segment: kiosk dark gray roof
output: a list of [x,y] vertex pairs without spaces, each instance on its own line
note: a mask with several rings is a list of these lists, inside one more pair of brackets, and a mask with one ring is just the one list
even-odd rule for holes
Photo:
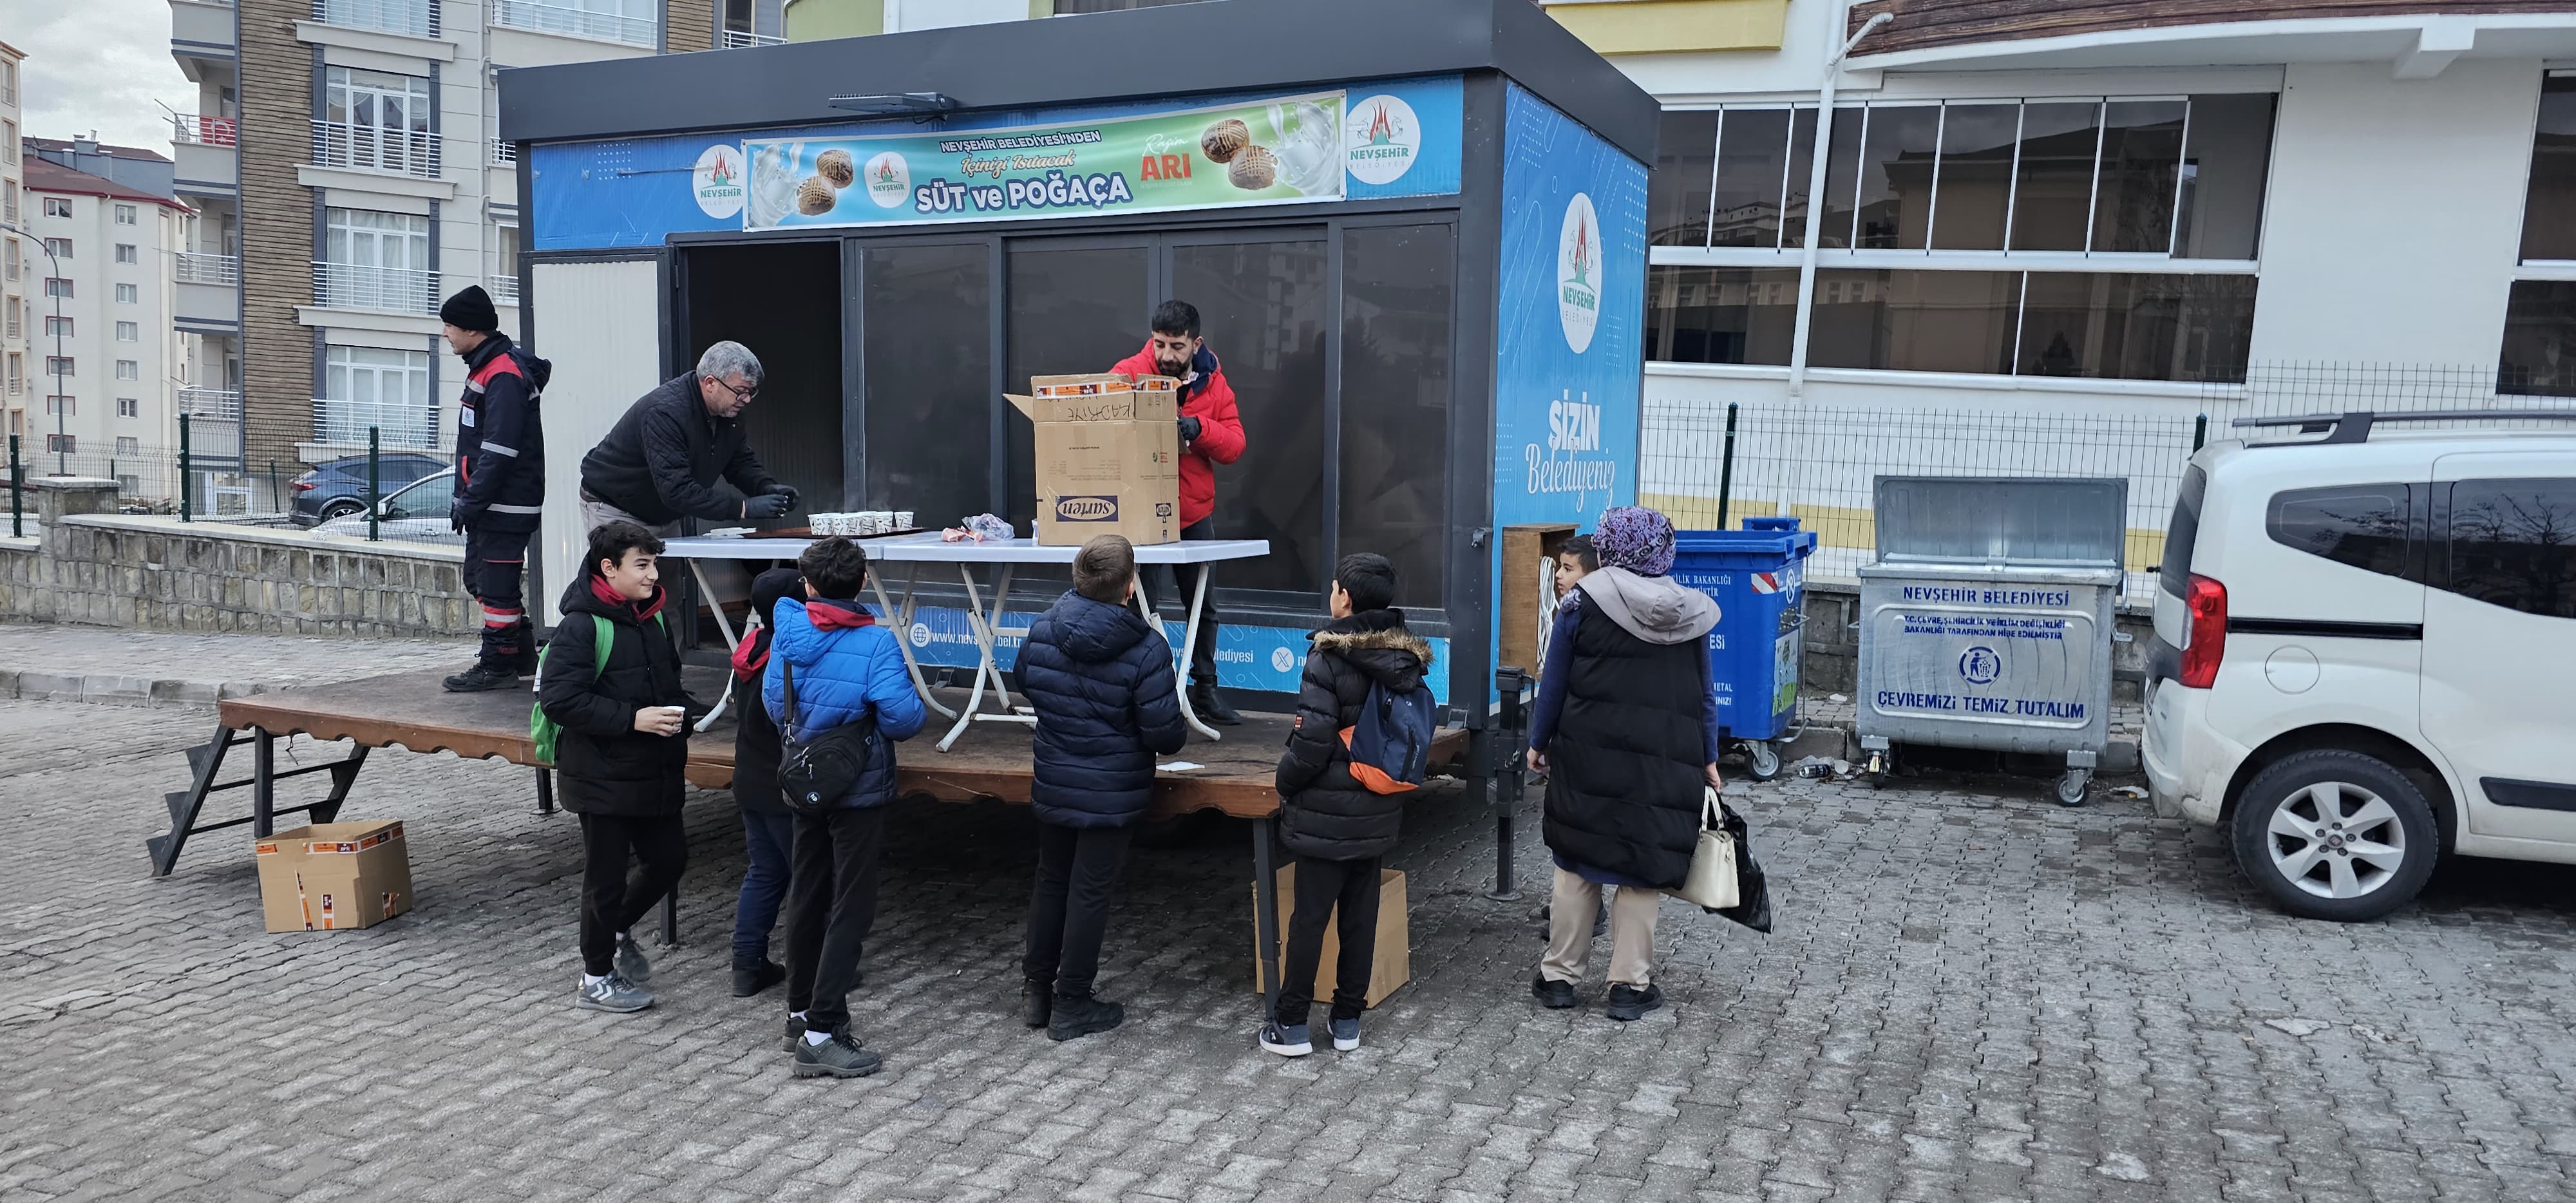
[[1490,71],[1510,78],[1643,162],[1653,163],[1659,103],[1528,0],[1207,0],[1196,4],[744,49],[608,60],[503,71],[500,82],[500,136],[515,141],[584,140],[856,120],[859,115],[827,107],[829,96],[862,93],[941,92],[969,110],[1019,109],[1149,97],[1270,89],[1381,78]]

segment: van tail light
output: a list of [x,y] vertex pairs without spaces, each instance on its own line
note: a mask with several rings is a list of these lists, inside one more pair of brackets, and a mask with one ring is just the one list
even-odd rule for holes
[[291,483],[291,487],[299,493],[313,491],[318,486],[313,482],[299,480]]
[[2212,686],[2224,655],[2227,620],[2227,597],[2225,587],[2215,579],[2195,574],[2190,576],[2184,599],[2188,624],[2186,642],[2182,650],[2178,682],[2186,688],[2208,688]]

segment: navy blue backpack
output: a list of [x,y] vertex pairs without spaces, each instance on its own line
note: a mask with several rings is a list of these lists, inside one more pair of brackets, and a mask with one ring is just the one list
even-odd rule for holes
[[1401,694],[1390,694],[1382,684],[1372,684],[1355,725],[1340,732],[1349,755],[1351,776],[1374,794],[1396,794],[1417,790],[1424,784],[1433,737],[1437,726],[1437,708],[1430,689],[1425,687]]

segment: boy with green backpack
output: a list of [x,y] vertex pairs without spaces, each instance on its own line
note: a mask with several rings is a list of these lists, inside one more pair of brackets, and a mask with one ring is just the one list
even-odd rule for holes
[[[634,523],[611,522],[591,532],[584,574],[570,585],[561,601],[562,618],[540,661],[532,728],[539,754],[556,767],[559,800],[581,821],[586,854],[579,930],[584,973],[575,1001],[578,1008],[626,1014],[652,1006],[649,965],[627,930],[676,886],[687,858],[682,812],[690,700],[682,688],[679,661],[661,617],[665,595],[657,580],[662,541]],[[639,868],[628,877],[630,855]]]

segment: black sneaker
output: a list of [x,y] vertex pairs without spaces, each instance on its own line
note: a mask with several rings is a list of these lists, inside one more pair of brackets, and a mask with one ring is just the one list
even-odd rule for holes
[[1259,1034],[1259,1044],[1262,1049],[1284,1057],[1304,1057],[1312,1052],[1311,1033],[1308,1024],[1285,1025],[1273,1020],[1264,1025]]
[[850,1031],[845,1027],[834,1032],[830,1039],[820,1044],[807,1042],[800,1036],[791,1072],[797,1078],[828,1076],[839,1078],[865,1077],[874,1073],[881,1067],[881,1057],[872,1051],[864,1049]]
[[1051,1001],[1047,1035],[1053,1040],[1064,1041],[1116,1028],[1123,1023],[1123,1007],[1117,1003],[1090,997],[1071,999],[1058,997]]
[[783,981],[786,976],[785,968],[775,963],[764,960],[757,967],[749,969],[737,968],[732,971],[732,992],[734,997],[752,997]]
[[1549,979],[1542,974],[1534,978],[1532,985],[1533,995],[1548,1009],[1566,1009],[1577,1005],[1573,984]]
[[795,1052],[801,1046],[804,1033],[808,1030],[804,1018],[791,1014],[785,1021],[782,1049],[791,1053]]
[[514,687],[520,682],[520,676],[508,667],[479,661],[475,666],[464,672],[444,678],[442,684],[445,690],[451,692],[482,692]]
[[1052,984],[1031,981],[1024,983],[1021,999],[1023,1023],[1030,1029],[1050,1027],[1053,1008]]
[[1608,1018],[1619,1021],[1632,1021],[1642,1018],[1647,1012],[1660,1008],[1663,1000],[1659,987],[1651,984],[1640,990],[1622,983],[1613,983],[1609,988],[1606,1012]]
[[533,627],[523,621],[518,628],[518,650],[513,654],[509,668],[520,676],[534,676],[538,670],[540,649],[534,636]]
[[1192,708],[1198,717],[1211,724],[1227,726],[1240,725],[1242,721],[1241,716],[1221,697],[1213,686],[1193,684],[1189,692],[1189,700]]

